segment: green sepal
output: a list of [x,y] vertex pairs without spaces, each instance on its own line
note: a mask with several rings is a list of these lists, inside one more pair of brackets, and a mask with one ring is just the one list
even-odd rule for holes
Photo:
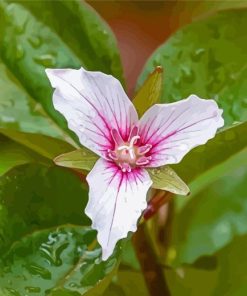
[[55,164],[61,166],[70,168],[83,170],[90,171],[99,157],[87,148],[82,148],[77,150],[76,150],[57,156],[54,160]]
[[152,169],[148,169],[148,172],[153,182],[152,187],[156,189],[165,190],[171,192],[175,194],[183,195],[187,195],[190,193],[190,189],[188,187],[182,180],[175,172],[171,167],[167,166],[163,166],[161,167]]
[[145,81],[138,91],[133,100],[133,103],[138,112],[139,116],[141,116],[153,105],[160,102],[160,100],[162,89],[163,73],[163,69],[161,66],[157,66],[155,69],[149,76]]

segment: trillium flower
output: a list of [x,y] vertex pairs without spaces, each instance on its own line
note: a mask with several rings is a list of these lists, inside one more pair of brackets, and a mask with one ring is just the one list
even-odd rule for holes
[[105,260],[111,255],[118,240],[126,237],[129,231],[134,232],[137,228],[137,222],[142,212],[147,207],[146,195],[153,182],[146,168],[153,168],[177,163],[194,147],[204,144],[210,139],[214,137],[218,128],[223,126],[222,110],[218,108],[215,101],[201,99],[193,94],[186,99],[170,104],[154,104],[139,120],[136,109],[125,93],[119,81],[110,75],[99,72],[91,72],[82,68],[78,70],[70,69],[47,69],[46,72],[51,83],[55,90],[53,96],[53,103],[56,110],[63,114],[68,123],[68,127],[77,135],[81,144],[94,152],[100,157],[87,177],[87,181],[89,185],[89,200],[85,211],[92,221],[92,227],[98,231],[97,237],[102,249],[102,259]]

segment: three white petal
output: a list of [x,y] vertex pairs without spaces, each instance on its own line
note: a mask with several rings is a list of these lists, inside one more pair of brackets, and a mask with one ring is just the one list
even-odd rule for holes
[[136,110],[132,103],[128,98],[118,80],[111,76],[98,72],[90,72],[82,68],[78,70],[68,69],[47,69],[46,73],[52,85],[55,89],[53,96],[53,103],[56,110],[63,114],[68,122],[69,128],[76,133],[82,145],[92,150],[101,157],[87,177],[89,185],[89,201],[85,211],[92,221],[92,227],[98,231],[98,240],[102,247],[102,257],[104,261],[111,255],[118,240],[127,236],[129,231],[135,231],[137,222],[142,212],[146,207],[146,193],[153,183],[144,167],[133,169],[130,173],[121,171],[116,164],[107,160],[106,155],[107,151],[115,149],[111,133],[111,129],[116,129],[126,142],[132,127],[138,125],[141,144],[153,144],[150,153],[152,159],[147,167],[155,167],[167,164],[178,163],[192,148],[205,143],[214,136],[218,128],[223,126],[222,112],[213,100],[203,100],[192,94],[189,98],[170,104],[159,104],[152,107],[145,113],[139,122]]

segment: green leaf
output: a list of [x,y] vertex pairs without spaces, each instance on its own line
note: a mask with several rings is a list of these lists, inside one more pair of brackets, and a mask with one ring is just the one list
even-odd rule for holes
[[222,164],[231,156],[237,153],[247,146],[247,122],[245,123],[235,125],[216,134],[215,138],[211,139],[208,143],[202,146],[198,147],[194,149],[188,154],[184,158],[179,164],[173,166],[176,171],[180,177],[188,183],[192,181],[202,174],[208,170],[212,169],[218,165]]
[[213,296],[224,295],[228,296],[232,295],[237,296],[244,296],[247,292],[246,278],[247,258],[246,254],[247,240],[247,235],[237,237],[228,245],[212,256],[201,257],[195,264],[181,266],[174,270],[170,269],[164,270],[167,281],[172,295],[181,296],[195,296],[199,295],[204,296]]
[[0,239],[0,253],[4,252],[11,245],[13,241],[21,237],[26,234],[39,229],[51,227],[69,223],[80,225],[89,225],[89,220],[83,212],[87,202],[88,194],[86,187],[81,181],[79,177],[71,172],[55,166],[51,167],[35,164],[27,164],[13,169],[2,177],[0,179],[0,203],[1,207],[0,216],[0,235],[2,242]]
[[[61,138],[63,137],[63,132],[57,128],[54,124],[46,115],[41,105],[34,100],[24,89],[20,83],[9,70],[0,58],[0,87],[1,91],[0,96],[0,128],[8,129],[12,130],[23,131],[33,133],[38,133],[56,137]],[[1,9],[0,11],[0,20],[1,18]]]
[[81,225],[89,225],[89,220],[83,212],[87,201],[87,191],[80,178],[71,172],[57,167],[46,167],[42,165],[25,165],[14,169],[0,178],[0,251],[1,255],[0,264],[0,295],[10,295],[15,290],[16,295],[24,295],[33,291],[42,295],[49,291],[49,295],[83,295],[92,291],[93,295],[102,295],[98,292],[103,291],[118,265],[120,246],[116,248],[114,255],[106,262],[101,261],[101,249],[96,242],[95,232]]
[[120,60],[114,37],[107,26],[99,17],[86,3],[79,1],[11,1],[3,0],[0,4],[0,64],[1,86],[0,104],[1,108],[0,117],[0,127],[13,129],[25,132],[39,133],[72,141],[71,137],[78,139],[67,128],[65,120],[53,107],[51,98],[53,91],[46,76],[44,71],[46,67],[57,68],[78,68],[82,65],[90,70],[100,70],[114,75],[121,79],[122,75]]
[[153,105],[160,102],[161,93],[162,89],[162,85],[163,71],[162,67],[158,66],[155,69],[149,76],[145,81],[138,91],[133,100],[133,104],[134,104],[139,115],[140,116],[142,116],[145,112],[147,110]]
[[44,159],[31,151],[31,150],[24,147],[20,145],[1,135],[0,136],[0,176],[2,176],[3,175],[16,166],[22,165],[27,163],[38,162],[45,163],[45,159]]
[[121,257],[121,266],[130,268],[135,271],[139,271],[141,269],[140,264],[137,257],[136,258],[136,254],[132,244],[132,240],[131,239],[127,239],[125,242],[125,246],[124,251]]
[[188,187],[180,178],[175,172],[173,169],[168,166],[165,166],[161,167],[152,169],[148,169],[149,174],[153,182],[152,187],[156,189],[165,190],[171,192],[175,194],[183,195],[187,195],[191,192],[190,191]]
[[83,148],[74,151],[57,156],[54,160],[55,163],[60,166],[77,169],[90,171],[93,167],[96,161],[98,160],[99,156],[98,156],[88,149],[87,148]]
[[104,296],[133,296],[133,294],[138,295],[144,296],[148,296],[149,294],[146,287],[144,279],[142,273],[130,270],[125,270],[123,269],[118,272],[116,280],[113,282],[111,284],[107,289],[103,295]]
[[56,156],[65,152],[67,152],[73,150],[73,146],[72,146],[68,143],[59,139],[43,135],[37,134],[19,132],[14,130],[4,129],[0,129],[0,133],[13,140],[25,146],[39,154],[47,158],[52,159]]
[[39,295],[44,295],[49,293],[49,295],[83,295],[92,288],[95,289],[95,285],[106,276],[113,272],[116,268],[116,251],[113,257],[105,262],[100,259],[101,253],[101,249],[95,242],[95,232],[88,228],[70,225],[71,226],[60,226],[55,228],[39,231],[26,236],[14,243],[8,252],[1,254],[0,290],[8,295],[26,295],[26,293],[39,293]]
[[176,33],[163,45],[155,52],[147,63],[137,85],[141,85],[154,66],[161,65],[166,69],[166,74],[163,82],[165,86],[162,93],[161,101],[166,103],[180,100],[187,97],[191,94],[196,94],[202,98],[215,99],[224,110],[225,126],[229,126],[236,121],[246,121],[247,117],[247,103],[246,99],[247,87],[247,71],[246,67],[247,57],[247,37],[246,33],[247,21],[247,9],[232,10],[223,11],[207,18],[193,23],[181,29]]
[[247,234],[247,224],[245,223],[247,214],[247,194],[246,190],[247,176],[247,150],[245,149],[238,154],[232,157],[226,162],[217,168],[217,172],[212,174],[211,170],[203,176],[205,184],[202,189],[195,193],[182,209],[175,215],[174,223],[172,247],[177,255],[174,264],[188,263],[192,263],[201,256],[210,255],[219,250],[232,241],[236,236],[240,235]]

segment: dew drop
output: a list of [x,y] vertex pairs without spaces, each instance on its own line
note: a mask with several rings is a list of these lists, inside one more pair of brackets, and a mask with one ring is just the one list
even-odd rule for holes
[[174,80],[174,82],[175,86],[179,86],[181,84],[181,80],[179,74]]
[[67,240],[66,234],[62,233],[53,233],[49,235],[48,240],[47,242],[42,244],[40,248],[43,257],[45,257],[51,265],[58,266],[62,265],[61,255],[64,250],[68,247],[69,243],[68,238]]
[[161,170],[159,169],[153,169],[153,171],[152,171],[154,175],[157,175],[161,173]]
[[199,61],[204,54],[206,50],[203,48],[197,48],[191,55],[192,60],[197,62],[198,61]]
[[31,265],[26,265],[26,267],[29,271],[31,273],[34,275],[40,275],[42,278],[47,279],[51,279],[51,273],[47,269],[35,264],[29,264]]
[[16,48],[16,51],[15,56],[17,60],[19,60],[23,58],[24,57],[24,53],[25,53],[23,48],[19,43]]
[[72,288],[79,288],[80,287],[77,283],[73,282],[71,282],[70,284],[69,282],[69,287]]
[[21,296],[18,291],[12,288],[5,288],[5,292],[6,291],[10,293],[10,295],[17,296]]
[[182,66],[181,67],[181,71],[183,79],[185,82],[192,83],[195,79],[195,75],[193,71],[188,67],[184,65]]
[[31,47],[37,48],[41,46],[42,42],[42,41],[41,37],[37,36],[32,36],[28,38],[29,43],[33,46]]
[[54,56],[50,54],[46,54],[36,57],[34,57],[35,62],[46,67],[51,67],[55,66],[56,62],[56,60]]
[[40,293],[41,291],[40,287],[36,287],[29,286],[25,287],[26,292],[31,293]]

